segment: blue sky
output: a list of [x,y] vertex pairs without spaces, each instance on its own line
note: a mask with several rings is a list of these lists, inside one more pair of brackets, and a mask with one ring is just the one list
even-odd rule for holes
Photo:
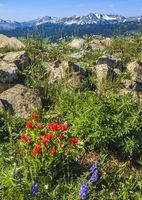
[[33,19],[49,15],[50,16],[59,16],[61,17],[75,15],[83,15],[87,14],[91,12],[97,13],[118,14],[126,16],[135,16],[142,15],[142,0],[0,0],[0,18],[5,19],[9,19],[21,21]]

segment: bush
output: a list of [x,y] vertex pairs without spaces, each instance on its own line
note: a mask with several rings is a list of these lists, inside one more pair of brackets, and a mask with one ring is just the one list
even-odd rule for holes
[[79,137],[88,144],[89,144],[90,148],[94,148],[101,151],[116,150],[123,156],[133,156],[137,154],[141,155],[142,149],[141,140],[142,121],[139,107],[132,102],[130,96],[121,96],[119,97],[112,92],[109,92],[105,98],[94,95],[90,92],[87,92],[79,94],[68,94],[59,100],[59,112],[61,116],[65,116],[63,117],[73,125],[71,129],[73,134]]

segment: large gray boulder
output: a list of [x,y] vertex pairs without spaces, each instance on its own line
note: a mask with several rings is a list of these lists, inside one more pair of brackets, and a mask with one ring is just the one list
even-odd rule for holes
[[9,88],[13,86],[14,84],[18,83],[18,77],[17,73],[18,69],[20,69],[24,67],[24,66],[28,64],[28,55],[24,52],[26,51],[21,51],[19,52],[10,52],[3,54],[0,55],[0,91],[4,91],[4,90]]
[[120,83],[120,84],[119,88],[122,89],[132,89],[133,87],[133,81],[128,79],[123,79]]
[[141,83],[133,82],[133,89],[132,87],[133,91],[142,92],[142,84]]
[[119,71],[123,71],[125,69],[122,63],[121,59],[115,58],[114,56],[110,55],[105,55],[101,57],[97,60],[97,65],[106,64],[113,69],[116,69],[114,68],[121,70]]
[[15,50],[20,50],[25,48],[25,45],[19,40],[15,38],[10,38],[2,34],[0,34],[0,49]]
[[41,100],[39,96],[35,92],[35,91],[24,86],[19,84],[18,84],[13,87],[7,90],[0,94],[0,110],[4,109],[5,110],[3,111],[8,110],[12,113],[17,115],[17,116],[26,118],[32,110],[33,108],[37,107],[41,108],[42,106]]
[[128,79],[123,79],[120,83],[119,87],[117,89],[118,94],[121,95],[131,94],[132,96],[133,90],[132,91],[133,85],[133,81]]
[[111,42],[111,39],[109,38],[98,38],[94,39],[87,44],[86,48],[89,49],[93,51],[103,51],[106,47],[110,46]]
[[80,49],[84,46],[84,41],[85,43],[84,39],[78,38],[76,38],[72,40],[69,44],[70,47]]
[[142,62],[139,62],[135,61],[130,63],[129,63],[127,67],[127,68],[131,75],[131,79],[136,82],[138,83],[142,83]]
[[86,85],[87,83],[87,79],[89,72],[85,69],[81,67],[77,64],[73,63],[74,62],[60,61],[59,60],[52,63],[45,63],[45,67],[49,75],[49,84],[62,83],[66,84],[71,87],[82,87]]
[[29,60],[27,53],[24,51],[19,51],[17,52],[9,52],[2,55],[1,54],[1,59],[6,62],[9,63],[13,63],[18,67],[22,68],[22,66],[26,66],[24,65],[28,64]]
[[102,85],[107,83],[108,80],[113,80],[116,74],[115,73],[111,67],[110,67],[106,64],[99,64],[101,65],[97,65],[94,67],[94,71],[96,75],[97,79],[97,85],[98,89],[101,89]]
[[14,63],[8,63],[4,61],[0,61],[0,83],[11,84],[13,83],[14,84],[17,80],[18,79],[17,74],[16,72],[18,68],[17,67]]

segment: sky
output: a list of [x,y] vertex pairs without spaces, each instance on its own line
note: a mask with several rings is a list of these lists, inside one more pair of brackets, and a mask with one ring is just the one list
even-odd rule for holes
[[21,21],[26,21],[46,16],[65,17],[66,15],[66,17],[74,15],[86,15],[90,13],[96,13],[113,14],[117,14],[122,15],[127,17],[130,16],[137,16],[142,15],[142,0],[0,0],[0,18],[3,19]]

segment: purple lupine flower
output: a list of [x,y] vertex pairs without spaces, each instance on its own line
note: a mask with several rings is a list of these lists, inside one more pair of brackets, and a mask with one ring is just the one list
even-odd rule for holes
[[79,197],[83,200],[85,200],[89,191],[88,185],[86,180],[82,181],[82,182],[79,193]]
[[97,169],[97,162],[96,162],[91,166],[90,170],[93,174]]
[[33,183],[32,186],[32,190],[31,191],[33,195],[37,194],[39,192],[38,185],[37,183]]
[[93,183],[97,182],[98,178],[98,171],[96,169],[93,174],[91,176],[90,181]]

